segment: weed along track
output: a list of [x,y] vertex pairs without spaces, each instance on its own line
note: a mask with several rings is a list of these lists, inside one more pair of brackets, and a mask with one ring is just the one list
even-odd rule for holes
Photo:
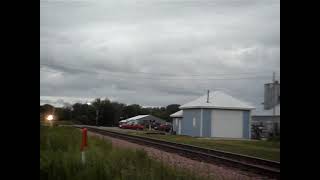
[[[279,179],[280,177],[280,163],[278,162],[248,156],[232,153],[210,149],[189,145],[171,142],[150,138],[130,135],[117,132],[99,129],[91,127],[86,127],[90,131],[95,133],[112,137],[143,145],[153,147],[165,151],[175,153],[188,158],[199,161],[204,162],[215,164],[222,164],[226,166],[234,168],[272,178]],[[84,127],[86,126],[74,126],[80,128]]]
[[[105,136],[92,132],[88,132],[88,139],[87,144],[84,148],[85,152],[85,161],[82,160],[82,152],[80,148],[83,145],[80,131],[72,127],[54,127],[40,126],[40,179],[81,180],[85,180],[90,179],[94,180],[111,179],[134,180],[147,180],[151,179],[156,180],[172,179],[191,180],[209,180],[216,176],[213,172],[204,177],[197,172],[189,171],[178,166],[174,167],[170,166],[166,163],[162,163],[148,154],[148,150],[153,148],[140,145],[116,138]],[[131,147],[123,148],[122,144],[130,144],[140,148],[132,149]],[[113,141],[123,141],[116,146]],[[168,155],[169,153],[155,149],[155,150]],[[244,180],[249,178],[240,178]]]
[[122,149],[141,150],[146,152],[147,156],[156,161],[174,169],[178,169],[182,170],[186,172],[192,172],[198,177],[209,180],[209,179],[216,180],[232,180],[236,179],[241,180],[260,180],[258,179],[265,180],[269,178],[259,176],[255,174],[250,174],[236,169],[230,168],[220,165],[210,163],[202,162],[185,157],[175,153],[160,150],[159,148],[144,145],[113,137],[103,135],[93,132],[89,132],[89,136],[95,136],[106,141],[111,142],[113,147]]

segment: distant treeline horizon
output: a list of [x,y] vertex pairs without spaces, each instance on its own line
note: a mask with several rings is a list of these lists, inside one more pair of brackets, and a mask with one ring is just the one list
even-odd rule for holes
[[172,114],[180,110],[179,108],[180,104],[171,104],[165,107],[144,107],[138,104],[131,104],[129,105],[115,101],[112,101],[108,99],[101,100],[99,97],[90,103],[75,103],[70,105],[66,105],[62,107],[55,107],[49,104],[40,105],[40,120],[45,120],[45,117],[49,114],[54,114],[56,120],[73,121],[88,125],[96,125],[97,121],[99,126],[117,126],[119,121],[125,119],[133,117],[139,115],[145,115],[149,114],[163,119],[168,122],[171,122],[170,114]]

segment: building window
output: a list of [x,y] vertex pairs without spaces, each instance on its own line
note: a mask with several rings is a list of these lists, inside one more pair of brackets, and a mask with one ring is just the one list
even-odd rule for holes
[[197,126],[196,125],[196,118],[194,116],[193,121],[193,127]]
[[176,126],[178,126],[178,119],[176,119]]

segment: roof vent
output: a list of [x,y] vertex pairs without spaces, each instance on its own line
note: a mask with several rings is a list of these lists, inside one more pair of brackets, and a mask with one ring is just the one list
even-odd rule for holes
[[207,90],[207,103],[209,103],[209,90]]

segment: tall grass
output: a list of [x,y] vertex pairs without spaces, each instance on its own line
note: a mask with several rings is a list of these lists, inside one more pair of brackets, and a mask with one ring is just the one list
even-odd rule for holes
[[101,180],[111,180],[115,179],[128,180],[166,180],[170,179],[185,180],[195,180],[202,179],[194,174],[175,168],[169,167],[162,163],[149,158],[145,152],[140,150],[121,149],[112,147],[112,143],[95,137],[89,137],[88,142],[88,147],[86,151],[86,162],[84,165],[81,161],[80,142],[81,144],[81,134],[79,130],[71,127],[48,127],[40,126],[40,179],[45,180]]

